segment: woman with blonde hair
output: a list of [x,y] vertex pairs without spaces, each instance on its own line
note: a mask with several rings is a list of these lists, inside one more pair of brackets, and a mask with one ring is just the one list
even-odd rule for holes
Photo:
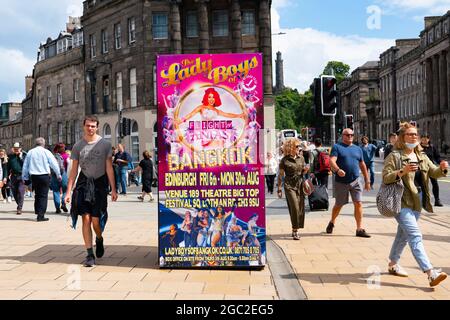
[[413,124],[405,123],[400,125],[398,139],[395,146],[395,150],[386,158],[383,171],[383,182],[387,185],[398,182],[401,178],[404,186],[404,190],[401,200],[401,212],[394,217],[398,223],[397,234],[390,253],[388,270],[390,274],[403,277],[408,277],[407,273],[398,263],[403,250],[408,242],[413,255],[423,272],[427,274],[430,286],[433,287],[437,285],[442,281],[446,279],[447,274],[433,268],[425,251],[421,233],[418,224],[422,207],[428,212],[433,212],[433,208],[430,201],[429,178],[437,178],[446,176],[448,169],[448,163],[443,161],[437,166],[423,153],[419,141],[419,137],[417,128]]
[[283,149],[284,156],[281,160],[279,165],[278,186],[278,197],[282,198],[282,180],[284,176],[284,185],[286,198],[291,219],[292,229],[292,236],[294,240],[301,240],[297,229],[304,228],[305,209],[304,196],[302,189],[303,175],[308,171],[308,167],[305,165],[305,161],[300,151],[301,147],[300,141],[296,138],[290,138],[284,142]]

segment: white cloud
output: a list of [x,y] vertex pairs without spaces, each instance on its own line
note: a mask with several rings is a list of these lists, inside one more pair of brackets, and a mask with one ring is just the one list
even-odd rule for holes
[[24,92],[15,91],[15,92],[8,94],[6,101],[7,102],[16,102],[21,103],[25,97]]
[[[6,98],[10,102],[14,97],[14,101],[22,101],[24,98],[25,75],[31,75],[35,61],[26,57],[22,51],[0,47],[0,76],[0,87],[5,88],[14,88],[7,94],[3,89],[2,92],[4,96],[0,96],[0,101]],[[19,100],[19,93],[21,97]]]
[[272,8],[273,33],[284,32],[287,34],[274,36],[272,42],[274,60],[278,51],[282,52],[284,63],[284,78],[285,85],[297,89],[301,92],[308,90],[314,78],[321,74],[328,61],[341,61],[350,65],[352,70],[371,60],[379,60],[379,55],[390,47],[394,45],[395,41],[391,39],[366,38],[354,35],[348,36],[339,36],[310,28],[301,28],[281,29],[279,25],[279,20],[280,16],[275,8]]
[[442,15],[446,13],[450,8],[450,0],[377,0],[377,2],[384,6],[388,11],[393,12],[400,12],[404,11],[406,12],[418,10],[425,12],[424,15]]

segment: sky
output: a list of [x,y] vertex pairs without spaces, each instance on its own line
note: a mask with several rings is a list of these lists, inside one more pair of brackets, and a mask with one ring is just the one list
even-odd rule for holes
[[[285,85],[297,89],[302,92],[308,89],[313,79],[321,73],[328,61],[335,60],[349,64],[352,70],[370,60],[378,60],[380,53],[394,45],[396,39],[418,37],[423,28],[423,16],[444,15],[450,8],[450,0],[324,0],[320,1],[308,0],[272,0],[273,59],[277,51],[282,52],[284,63]],[[18,1],[0,0],[2,16],[0,20],[0,102],[21,101],[24,97],[24,77],[31,74],[37,58],[38,45],[49,37],[55,38],[64,27],[69,15],[78,16],[82,14],[82,0],[22,0]],[[281,32],[286,34],[276,35]]]

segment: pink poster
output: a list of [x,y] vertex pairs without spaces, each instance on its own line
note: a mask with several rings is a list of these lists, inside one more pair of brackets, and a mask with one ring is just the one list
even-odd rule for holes
[[264,183],[262,157],[263,151],[260,146],[259,129],[264,127],[262,68],[262,54],[256,54],[166,55],[158,56],[157,64],[158,98],[158,172],[159,194],[159,252],[160,266],[165,268],[188,267],[263,267],[266,262],[266,233]]

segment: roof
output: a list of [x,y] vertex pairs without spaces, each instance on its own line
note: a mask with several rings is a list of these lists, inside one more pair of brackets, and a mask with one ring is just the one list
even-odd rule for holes
[[362,64],[361,68],[377,68],[379,65],[379,61],[370,61],[366,62],[363,66]]

